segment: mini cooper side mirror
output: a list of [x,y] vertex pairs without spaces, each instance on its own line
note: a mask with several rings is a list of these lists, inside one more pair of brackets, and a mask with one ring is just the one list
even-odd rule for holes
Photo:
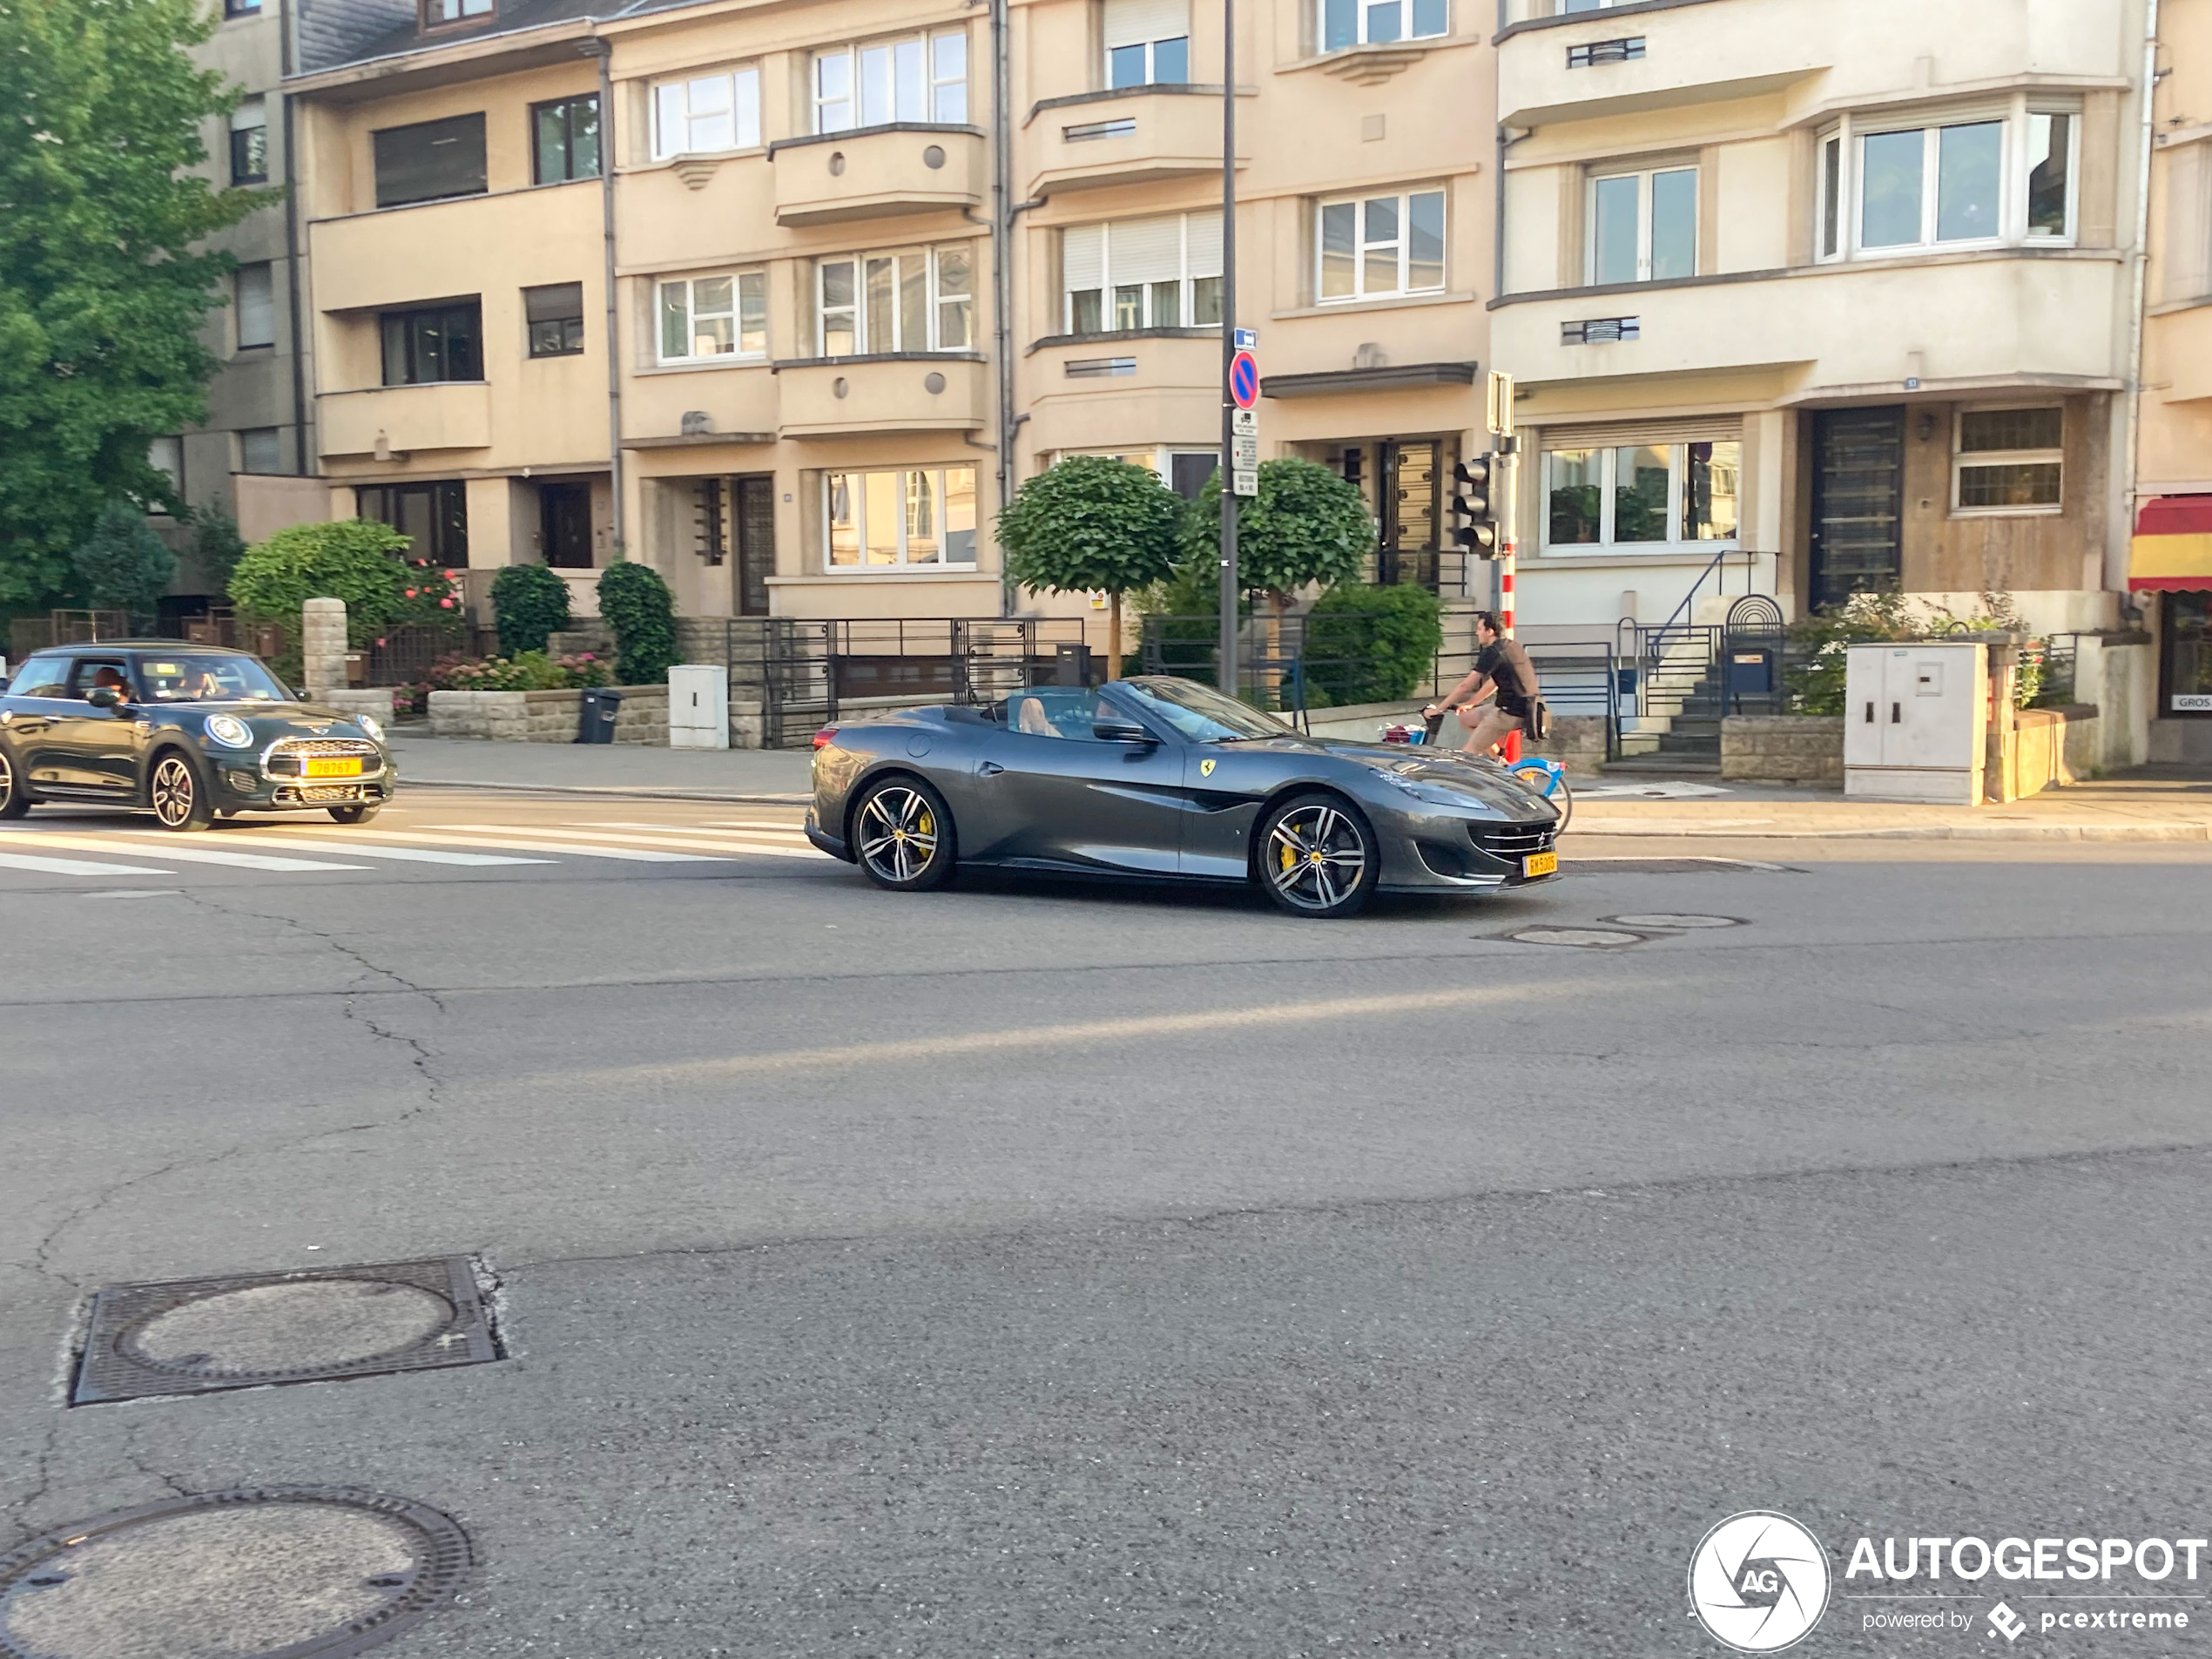
[[1134,722],[1107,719],[1095,719],[1092,725],[1093,735],[1099,741],[1150,745],[1157,741],[1146,728]]
[[93,706],[111,711],[122,703],[121,696],[113,687],[96,686],[86,691],[86,701]]

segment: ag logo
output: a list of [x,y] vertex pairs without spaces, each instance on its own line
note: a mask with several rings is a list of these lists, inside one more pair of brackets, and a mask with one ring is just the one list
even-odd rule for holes
[[1213,772],[1217,763],[1214,759],[1204,759],[1200,763],[1200,770],[1202,777],[1210,777]]
[[1694,1615],[1713,1638],[1740,1653],[1774,1653],[1796,1643],[1815,1627],[1825,1609],[1831,1589],[1830,1566],[1825,1550],[1807,1529],[1787,1517],[1770,1512],[1751,1511],[1731,1516],[1709,1530],[1694,1552],[1689,1575],[1689,1599]]

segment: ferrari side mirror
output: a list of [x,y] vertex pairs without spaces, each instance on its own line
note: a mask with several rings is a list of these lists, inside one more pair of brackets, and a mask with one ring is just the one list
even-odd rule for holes
[[1150,732],[1140,725],[1131,722],[1099,719],[1094,721],[1092,728],[1094,737],[1099,741],[1150,745],[1157,741]]

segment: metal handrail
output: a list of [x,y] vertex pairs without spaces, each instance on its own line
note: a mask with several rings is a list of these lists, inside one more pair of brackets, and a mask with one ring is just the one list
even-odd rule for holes
[[1664,624],[1660,625],[1662,630],[1670,629],[1676,625],[1677,619],[1690,608],[1705,577],[1722,563],[1730,552],[1738,550],[1723,546],[1701,570],[1678,605]]

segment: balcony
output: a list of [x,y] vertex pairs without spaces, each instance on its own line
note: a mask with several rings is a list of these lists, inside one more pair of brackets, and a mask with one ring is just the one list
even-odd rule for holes
[[[1920,0],[1863,0],[1845,7],[1827,0],[1768,0],[1753,24],[1743,8],[1716,0],[1661,0],[1556,16],[1558,0],[1509,0],[1507,23],[1497,34],[1500,121],[1515,128],[1768,95],[1817,75],[1824,76],[1816,97],[1830,107],[1919,85],[1939,97],[1946,86],[1984,86],[2026,77],[2126,78],[2121,30],[2107,8],[2051,0],[1931,7]],[[1929,85],[1930,64],[1939,66],[1941,82]]]
[[490,388],[484,381],[458,381],[320,394],[315,402],[320,454],[324,457],[394,459],[424,451],[483,448],[491,442]]
[[1901,395],[1909,376],[1932,394],[1952,386],[2066,384],[2087,389],[2120,385],[2109,319],[2121,314],[2124,266],[2114,254],[1998,253],[1806,267],[1737,277],[1576,290],[1510,300],[1492,313],[1494,361],[1527,385],[1744,371],[1772,372],[1780,401]]
[[991,424],[991,391],[987,363],[972,354],[902,354],[832,359],[789,360],[777,365],[780,397],[780,435],[789,438],[976,430]]
[[[1220,174],[1222,151],[1221,87],[1187,84],[1137,88],[1044,100],[1034,107],[1027,124],[1028,195],[1038,199],[1067,190],[1156,183],[1186,177]],[[1239,127],[1238,167],[1249,165],[1248,123]]]
[[771,147],[776,221],[785,226],[817,225],[981,206],[988,188],[988,160],[985,138],[978,129],[912,123],[779,141]]

